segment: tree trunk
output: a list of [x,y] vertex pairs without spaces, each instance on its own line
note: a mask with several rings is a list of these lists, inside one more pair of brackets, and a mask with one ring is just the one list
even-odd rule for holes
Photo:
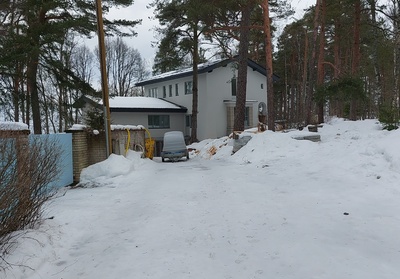
[[[353,48],[352,71],[352,75],[354,78],[358,76],[359,72],[360,58],[360,35],[361,13],[361,0],[355,0],[354,7],[354,41]],[[353,96],[351,101],[350,110],[350,120],[357,120],[357,99]]]
[[394,51],[394,71],[395,81],[393,101],[394,105],[397,110],[395,110],[397,114],[396,116],[399,117],[400,101],[400,0],[396,0],[393,4],[394,8],[393,27],[394,25],[394,40],[395,44]]
[[238,82],[236,100],[236,105],[234,115],[234,122],[233,131],[243,131],[245,128],[245,123],[246,100],[247,78],[249,36],[250,17],[252,8],[251,5],[247,5],[242,8],[242,15],[240,25],[240,38],[239,53],[238,78]]
[[198,105],[198,68],[199,60],[198,39],[198,35],[197,24],[195,25],[193,29],[193,64],[192,97],[192,104],[191,127],[191,142],[198,142],[197,133],[197,127]]
[[[334,19],[334,43],[333,47],[334,57],[334,71],[333,76],[334,80],[338,80],[339,78],[341,66],[340,51],[340,42],[341,40],[340,31],[339,31],[341,27],[340,17],[338,17]],[[335,100],[331,105],[331,114],[335,115],[339,117],[342,117],[342,106],[341,101]]]
[[[30,102],[32,110],[32,118],[33,122],[34,134],[41,134],[42,132],[41,120],[40,111],[40,104],[37,83],[37,79],[36,81],[37,75],[39,55],[35,50],[35,53],[30,56],[29,61],[27,65],[27,82],[28,90],[30,97]],[[29,117],[29,113],[27,113],[27,117]],[[28,105],[27,108],[28,110]]]
[[[325,74],[324,62],[325,58],[325,31],[326,9],[326,0],[321,0],[320,11],[321,16],[320,19],[320,27],[319,48],[319,52],[317,68],[317,86],[323,86],[324,82]],[[318,104],[318,123],[323,123],[324,121],[324,101],[320,101]]]
[[304,47],[303,68],[302,83],[302,87],[300,91],[299,89],[299,99],[298,104],[299,102],[299,108],[298,121],[300,121],[304,124],[306,124],[304,120],[304,113],[305,101],[303,101],[307,95],[307,87],[308,71],[307,71],[309,45],[308,33],[308,29],[306,27],[305,32]]
[[316,49],[318,33],[319,25],[319,16],[320,10],[321,0],[317,0],[315,9],[314,24],[313,35],[313,39],[311,47],[311,56],[309,61],[309,65],[308,70],[309,68],[308,88],[306,98],[306,125],[311,123],[312,117],[313,107],[314,83],[315,71],[316,53]]
[[16,74],[14,78],[13,76],[13,95],[12,95],[14,110],[14,120],[15,122],[19,122],[19,115],[20,91],[20,87],[21,73],[19,64],[17,61],[16,70]]
[[269,5],[268,0],[265,0],[265,2],[262,2],[262,6],[264,14],[264,25],[265,45],[266,61],[266,65],[267,99],[267,109],[268,121],[267,119],[268,130],[275,131],[275,117],[274,100],[273,77],[272,54],[272,48],[273,48],[272,44],[271,31],[269,11]]

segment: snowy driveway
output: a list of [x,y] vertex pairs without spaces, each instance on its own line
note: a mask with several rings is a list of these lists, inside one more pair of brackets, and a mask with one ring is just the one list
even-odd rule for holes
[[[400,192],[398,186],[400,174],[393,169],[399,161],[397,155],[390,157],[376,146],[382,136],[349,135],[349,140],[333,130],[319,143],[294,141],[281,135],[268,136],[276,143],[268,142],[262,138],[255,138],[235,156],[212,160],[200,156],[176,163],[160,163],[161,159],[134,161],[128,174],[101,176],[95,179],[97,187],[70,189],[48,207],[46,214],[55,218],[46,220],[40,230],[30,232],[10,259],[14,263],[23,259],[28,268],[18,267],[10,271],[7,278],[53,279],[166,278],[205,278],[226,279],[268,278],[281,279],[297,278],[340,279],[395,279],[400,273],[400,218]],[[107,169],[124,169],[128,163],[125,158],[115,158],[107,165]],[[286,148],[277,148],[280,143]]]

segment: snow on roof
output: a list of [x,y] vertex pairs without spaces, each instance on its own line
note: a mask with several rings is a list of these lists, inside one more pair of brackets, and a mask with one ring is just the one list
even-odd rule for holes
[[29,130],[28,125],[24,123],[16,122],[1,122],[0,120],[0,130],[18,131],[23,130]]
[[[181,107],[172,103],[166,101],[162,99],[151,97],[113,97],[109,99],[109,108],[134,108],[155,109],[153,108],[162,109],[181,109]],[[103,104],[102,100],[99,100],[98,103]]]

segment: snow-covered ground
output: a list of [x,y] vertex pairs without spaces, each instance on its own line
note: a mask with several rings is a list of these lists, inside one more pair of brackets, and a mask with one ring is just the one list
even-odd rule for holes
[[85,169],[82,174],[82,183],[86,188],[63,189],[47,208],[45,217],[55,217],[47,220],[36,230],[30,231],[20,239],[19,244],[6,260],[15,266],[0,274],[0,278],[61,279],[159,278],[244,279],[252,278],[295,279],[397,279],[400,272],[400,131],[381,131],[381,125],[374,120],[352,122],[334,118],[318,130],[322,142],[300,141],[292,137],[309,134],[306,130],[281,133],[264,132],[253,136],[246,146],[231,156],[232,140],[226,138],[204,141],[195,145],[189,161],[161,163],[160,157],[153,160],[141,159],[138,153],[131,152],[125,157],[113,155],[105,161]]

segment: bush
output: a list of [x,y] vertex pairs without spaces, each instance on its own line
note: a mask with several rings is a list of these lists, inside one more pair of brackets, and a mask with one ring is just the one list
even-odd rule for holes
[[389,104],[385,104],[380,106],[379,111],[379,115],[378,119],[383,125],[383,129],[392,130],[398,129],[400,121],[399,114],[399,109],[398,109],[393,106]]
[[[42,140],[38,138],[29,141],[27,136],[22,137],[13,135],[12,132],[1,131],[0,140],[0,252],[1,258],[5,261],[4,256],[8,253],[11,246],[18,236],[15,232],[34,227],[41,218],[42,210],[44,204],[52,196],[53,190],[48,188],[49,183],[56,180],[60,172],[60,164],[61,152],[57,142],[53,140]],[[0,267],[5,265],[0,263]]]

